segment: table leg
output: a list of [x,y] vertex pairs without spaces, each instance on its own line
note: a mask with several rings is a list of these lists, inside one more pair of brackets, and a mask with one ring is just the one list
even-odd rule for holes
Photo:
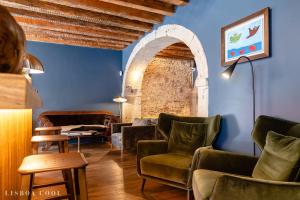
[[88,198],[87,188],[86,179],[86,170],[84,166],[83,168],[79,168],[78,171],[78,178],[79,184],[80,196],[80,200],[87,200]]
[[36,142],[32,143],[32,154],[38,154],[38,149],[39,143],[34,143]]
[[71,169],[67,169],[69,170],[63,170],[63,176],[65,181],[67,181],[66,185],[67,193],[70,194],[70,198],[71,200],[75,200],[76,199],[76,195],[74,181],[73,181]]
[[80,152],[80,136],[77,136],[78,140],[78,152]]
[[76,167],[74,170],[74,177],[75,187],[76,195],[79,195],[80,193],[79,187],[78,174],[78,170]]
[[59,153],[64,153],[64,149],[63,142],[62,141],[58,141]]
[[20,194],[19,199],[22,200],[26,200],[26,199],[30,200],[32,195],[32,191],[34,178],[33,179],[34,175],[32,174],[28,174],[30,175],[21,175],[21,181]]
[[63,141],[63,145],[64,151],[65,153],[69,152],[68,141]]

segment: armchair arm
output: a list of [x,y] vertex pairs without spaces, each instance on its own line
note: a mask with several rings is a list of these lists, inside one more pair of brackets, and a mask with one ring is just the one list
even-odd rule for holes
[[212,193],[211,200],[230,200],[234,199],[253,200],[269,199],[276,200],[281,200],[285,199],[294,200],[300,199],[300,183],[292,182],[285,182],[264,180],[247,177],[241,177],[228,175],[224,175],[219,178],[218,179]]
[[123,150],[132,150],[132,151],[136,150],[138,140],[154,140],[155,138],[155,125],[147,125],[145,126],[123,126],[121,127],[122,137]]
[[211,146],[206,146],[204,147],[200,147],[195,150],[192,160],[191,167],[189,173],[187,182],[187,186],[190,187],[192,186],[192,179],[193,171],[197,169],[199,169],[200,160],[201,154],[202,151],[206,149],[213,149],[213,147]]
[[168,146],[168,142],[164,140],[139,140],[137,144],[137,171],[140,176],[141,174],[140,165],[140,161],[143,157],[151,155],[162,154],[167,152]]
[[217,171],[234,174],[249,176],[251,176],[254,168],[258,159],[258,158],[250,156],[223,151],[210,149],[200,149],[200,150],[199,154],[202,155],[198,159],[197,168],[200,169],[206,169],[210,170]]
[[115,133],[121,132],[121,127],[126,126],[130,126],[133,124],[131,123],[111,123],[111,132],[112,134]]

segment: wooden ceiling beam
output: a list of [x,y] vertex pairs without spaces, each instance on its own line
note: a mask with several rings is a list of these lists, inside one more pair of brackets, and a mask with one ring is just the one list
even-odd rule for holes
[[42,0],[42,1],[55,4],[67,6],[74,8],[78,8],[98,13],[102,13],[110,15],[122,17],[127,19],[136,20],[144,22],[158,24],[156,23],[161,23],[163,20],[163,15],[150,12],[146,11],[141,12],[141,11],[131,7],[125,7],[117,4],[113,4],[108,2],[103,2],[96,0],[88,0],[90,1],[84,0]]
[[80,20],[88,22],[91,22],[104,25],[120,27],[124,28],[129,29],[147,32],[151,30],[153,26],[153,24],[142,22],[135,20],[126,19],[121,17],[115,16],[99,13],[88,11],[82,9],[74,8],[69,7],[46,2],[43,2],[39,0],[1,0],[0,4],[4,6],[22,9],[29,11],[33,11],[37,13],[48,14]]
[[174,14],[175,12],[175,6],[170,4],[168,4],[155,0],[141,0],[143,1],[137,0],[98,0],[100,1],[114,4],[123,6],[140,10],[145,11],[151,12],[163,15],[170,16]]
[[160,56],[173,57],[180,57],[188,59],[194,59],[194,56],[181,54],[181,55],[176,54],[172,54],[163,52],[156,54]]
[[189,50],[175,50],[169,49],[165,49],[163,50],[162,51],[162,52],[171,54],[180,55],[186,55],[193,56],[192,52]]
[[47,35],[37,34],[39,35],[31,34],[30,33],[26,35],[27,40],[39,42],[53,43],[57,44],[61,44],[75,46],[82,46],[87,47],[100,48],[117,50],[121,50],[125,48],[127,46],[123,45],[115,45],[117,44],[99,42],[82,40],[77,40],[69,38],[59,37]]
[[49,21],[41,19],[32,19],[27,17],[21,16],[15,16],[16,21],[23,27],[34,28],[34,29],[39,28],[45,30],[50,30],[59,31],[65,33],[81,34],[82,35],[96,37],[100,37],[110,39],[115,39],[129,42],[133,42],[139,38],[136,36],[127,35],[118,33],[114,33],[107,31],[106,31],[92,27],[84,27],[76,25],[70,24],[69,25],[63,24],[58,24],[57,22]]
[[180,43],[176,43],[171,45],[164,49],[177,50],[181,51],[180,50],[184,51],[182,50],[186,51],[190,51],[189,47],[185,44],[182,42],[178,42]]
[[74,26],[78,26],[84,28],[88,31],[88,29],[92,29],[96,31],[107,31],[111,33],[121,34],[133,36],[138,37],[144,34],[144,32],[121,28],[119,27],[109,26],[97,24],[98,23],[87,22],[79,20],[48,14],[37,13],[32,11],[28,11],[23,9],[19,9],[8,7],[7,6],[8,9],[14,17],[23,17],[29,19],[38,20],[42,20],[46,21],[50,23],[56,23],[59,25]]
[[40,28],[34,28],[25,26],[23,27],[22,27],[26,35],[40,35],[38,34],[45,36],[53,36],[58,38],[62,38],[78,40],[93,41],[93,42],[106,43],[121,45],[126,46],[130,44],[131,42],[122,41],[118,40],[104,38],[98,37],[87,36],[80,34],[73,34],[56,31],[50,30],[38,29]]
[[175,59],[184,60],[194,60],[194,58],[187,57],[181,56],[168,55],[164,54],[158,54],[154,57],[163,58]]
[[187,47],[188,46],[184,47],[170,46],[165,49],[174,50],[180,50],[178,51],[182,50],[186,51],[190,51],[191,50]]
[[194,55],[190,52],[192,51],[178,50],[172,50],[168,49],[168,47],[160,51],[157,55],[158,56],[163,56],[171,58],[173,57],[175,58],[179,58],[194,59]]
[[159,1],[171,4],[178,6],[183,6],[188,4],[189,0],[159,0]]

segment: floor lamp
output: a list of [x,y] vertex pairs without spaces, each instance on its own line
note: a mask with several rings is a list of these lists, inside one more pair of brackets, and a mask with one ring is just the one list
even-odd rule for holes
[[[254,68],[252,62],[250,58],[246,56],[240,56],[235,62],[229,66],[227,68],[222,74],[222,76],[226,79],[230,79],[236,66],[239,62],[241,59],[245,59],[250,63],[251,71],[252,89],[252,120],[253,126],[254,128],[255,120],[255,115],[256,117],[255,108],[255,90],[254,73]],[[253,154],[255,157],[256,153],[256,149],[254,141],[253,143]]]
[[115,102],[119,103],[119,108],[120,118],[120,122],[122,122],[122,104],[127,101],[127,99],[121,96],[117,96],[112,100]]

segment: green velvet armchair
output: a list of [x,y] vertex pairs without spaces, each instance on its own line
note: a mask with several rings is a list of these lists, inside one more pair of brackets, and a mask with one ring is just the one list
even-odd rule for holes
[[[283,181],[276,181],[252,178],[252,174],[259,158],[240,154],[233,153],[210,149],[201,149],[198,155],[198,170],[195,170],[193,176],[192,184],[194,196],[196,200],[233,200],[237,199],[248,200],[281,200],[286,199],[293,200],[300,199],[300,175],[299,166],[295,167],[296,174],[293,182]],[[254,141],[262,151],[265,146],[267,133],[271,130],[280,134],[300,138],[300,125],[294,122],[267,116],[261,116],[257,118],[252,134]],[[278,171],[274,171],[276,175]],[[276,170],[271,168],[270,170]]]
[[[161,113],[159,116],[157,128],[157,135],[161,136],[162,140],[140,140],[137,145],[137,173],[143,179],[141,189],[143,191],[146,179],[151,179],[160,182],[160,183],[187,190],[187,196],[189,199],[192,186],[192,174],[197,165],[199,156],[197,156],[201,149],[212,148],[211,146],[213,143],[219,131],[220,127],[221,116],[219,115],[208,117],[185,117]],[[169,152],[168,149],[168,144],[170,137],[170,131],[172,124],[175,121],[190,123],[201,123],[206,124],[206,139],[203,146],[198,146],[194,152],[179,153]]]

